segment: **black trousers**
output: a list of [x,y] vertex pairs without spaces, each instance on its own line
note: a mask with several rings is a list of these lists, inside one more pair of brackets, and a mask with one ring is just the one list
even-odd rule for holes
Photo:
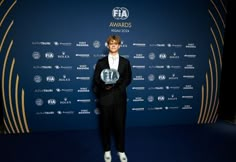
[[111,143],[112,137],[114,137],[116,149],[120,152],[124,152],[125,150],[125,133],[126,113],[126,104],[112,104],[114,105],[100,107],[100,113],[101,111],[100,117],[100,121],[101,135],[103,147],[104,151],[108,151],[111,150]]

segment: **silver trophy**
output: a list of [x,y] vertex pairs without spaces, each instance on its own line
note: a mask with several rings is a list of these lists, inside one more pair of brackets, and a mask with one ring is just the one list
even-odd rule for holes
[[120,76],[118,71],[114,69],[104,69],[100,74],[100,76],[103,82],[104,81],[106,85],[110,84],[115,84],[119,78]]

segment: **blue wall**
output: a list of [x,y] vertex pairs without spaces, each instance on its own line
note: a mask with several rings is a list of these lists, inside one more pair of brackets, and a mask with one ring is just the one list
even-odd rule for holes
[[112,34],[119,34],[122,39],[121,55],[129,59],[132,65],[133,77],[132,83],[128,88],[128,103],[127,126],[134,126],[165,125],[163,124],[212,123],[217,119],[217,114],[219,98],[219,87],[222,63],[221,62],[225,24],[224,19],[226,13],[224,1],[215,0],[211,1],[205,0],[181,0],[177,1],[165,0],[149,0],[136,2],[130,1],[112,0],[91,1],[59,0],[24,0],[18,1],[10,0],[2,2],[0,8],[1,13],[0,40],[1,44],[0,53],[0,68],[4,118],[4,124],[8,133],[21,133],[37,131],[56,130],[91,129],[97,128],[97,120],[99,113],[95,103],[95,97],[91,89],[92,77],[96,61],[107,54],[107,49],[105,43],[107,37]]

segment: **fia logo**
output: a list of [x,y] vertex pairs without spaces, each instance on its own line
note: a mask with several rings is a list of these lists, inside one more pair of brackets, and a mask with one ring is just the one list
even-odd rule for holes
[[48,52],[46,53],[45,54],[45,58],[50,59],[54,58],[54,54],[52,52]]
[[100,75],[101,79],[106,83],[104,84],[115,84],[117,80],[118,80],[120,76],[118,71],[114,69],[106,69],[102,70],[102,71]]
[[126,20],[129,16],[129,12],[127,8],[123,7],[115,7],[112,11],[112,15],[114,19],[119,20]]
[[54,99],[48,99],[48,104],[51,105],[55,105],[56,104],[56,100]]

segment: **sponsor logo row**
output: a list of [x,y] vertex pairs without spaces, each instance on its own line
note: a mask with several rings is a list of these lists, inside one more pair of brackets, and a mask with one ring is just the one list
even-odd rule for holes
[[[78,111],[72,110],[62,110],[42,111],[38,111],[34,113],[37,115],[99,115],[100,113],[99,109],[97,108],[96,108],[92,110],[86,109],[82,109]],[[194,108],[191,105],[187,104],[186,105],[180,106],[169,106],[151,107],[132,107],[128,109],[135,112],[152,111],[162,111],[179,110],[191,110]]]
[[[183,95],[179,97],[174,94],[172,94],[168,96],[163,95],[155,96],[150,95],[146,98],[145,98],[141,96],[137,96],[131,99],[131,102],[135,103],[138,102],[149,102],[149,103],[157,101],[159,102],[170,101],[177,101],[181,99],[184,100],[184,99],[189,100],[195,99],[193,95]],[[65,96],[62,100],[58,100],[54,98],[49,99],[45,99],[39,98],[35,99],[35,104],[36,106],[53,105],[70,105],[75,103],[73,102],[80,103],[88,103],[97,102],[96,99],[93,100],[89,98],[78,99],[75,101],[73,101],[69,99],[66,97]],[[129,101],[130,101],[130,99],[126,99]]]
[[[154,60],[157,58],[163,60],[167,59],[171,59],[190,58],[196,58],[197,56],[197,55],[192,53],[190,54],[186,53],[178,54],[175,52],[170,53],[162,52],[157,53],[155,52],[151,52],[146,54],[144,53],[138,53],[127,55],[120,55],[126,58],[140,59],[144,59],[147,58],[150,60]],[[103,57],[107,55],[105,54],[99,54],[81,53],[72,54],[70,53],[68,54],[67,52],[63,51],[59,53],[55,52],[49,52],[43,53],[38,51],[34,51],[32,54],[32,58],[35,60],[38,60],[44,58],[49,60],[50,59],[69,59],[73,58],[71,57],[72,55],[76,57],[84,58],[97,57]]]
[[[52,41],[54,42],[48,41],[33,41],[31,44],[34,46],[55,46],[72,47],[87,47],[85,48],[91,47],[98,48],[102,47],[107,47],[107,43],[105,42],[101,43],[101,41],[97,40],[93,40],[95,41],[80,41],[73,43],[75,42],[68,42]],[[182,43],[176,44],[170,42],[168,43],[151,43],[139,42],[135,42],[125,43],[125,41],[121,40],[121,47],[149,47],[168,48],[179,48],[192,49],[196,49],[197,47],[195,43],[191,43],[183,44]],[[127,22],[126,25],[128,24]]]

